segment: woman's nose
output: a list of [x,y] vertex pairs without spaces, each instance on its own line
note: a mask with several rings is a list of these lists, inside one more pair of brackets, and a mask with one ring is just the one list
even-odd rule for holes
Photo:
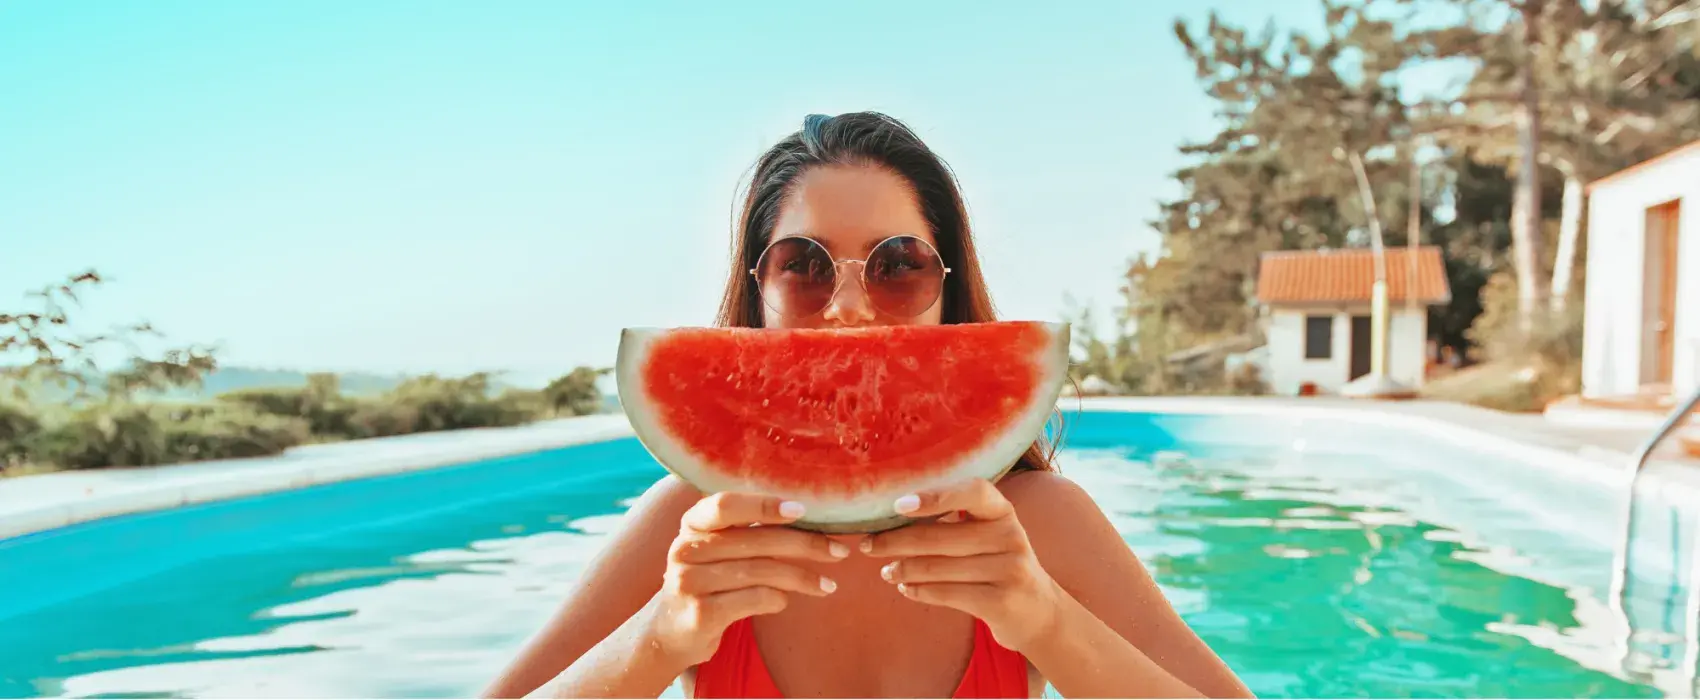
[[865,324],[875,320],[876,315],[863,285],[860,265],[844,265],[837,270],[839,280],[834,295],[823,312],[823,319],[840,325],[849,326]]

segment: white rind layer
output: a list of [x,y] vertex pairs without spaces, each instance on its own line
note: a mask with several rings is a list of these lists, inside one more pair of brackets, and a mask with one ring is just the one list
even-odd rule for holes
[[998,479],[1015,465],[1021,455],[1041,436],[1059,398],[1067,376],[1071,330],[1068,324],[1041,322],[1051,340],[1031,358],[1041,372],[1025,410],[991,442],[945,466],[934,476],[892,480],[880,490],[867,492],[851,503],[836,497],[823,498],[810,492],[788,490],[705,466],[686,446],[671,438],[652,409],[640,374],[652,342],[668,333],[669,329],[627,328],[622,334],[616,367],[617,392],[637,438],[665,468],[706,494],[725,491],[764,493],[803,503],[807,514],[795,525],[802,528],[826,532],[871,532],[896,527],[909,521],[893,508],[896,498],[919,491],[945,486],[969,478]]

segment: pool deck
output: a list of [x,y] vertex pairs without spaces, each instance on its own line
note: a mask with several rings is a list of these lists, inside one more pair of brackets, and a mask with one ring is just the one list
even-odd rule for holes
[[386,438],[300,446],[273,457],[209,461],[172,465],[55,472],[0,479],[0,539],[100,518],[305,487],[344,480],[432,468],[616,438],[632,434],[628,423],[622,415],[596,415],[534,423],[525,426],[425,433]]
[[[1318,412],[1334,415],[1349,413],[1361,418],[1377,417],[1376,423],[1398,422],[1400,417],[1419,418],[1465,428],[1526,445],[1562,452],[1575,457],[1614,468],[1626,468],[1635,451],[1651,436],[1652,430],[1636,426],[1607,426],[1583,427],[1551,421],[1540,415],[1502,412],[1459,403],[1426,400],[1369,402],[1361,399],[1326,397],[1292,398],[1270,397],[1184,397],[1112,398],[1087,398],[1085,407],[1112,406],[1126,403],[1144,410],[1172,407],[1179,412],[1269,410]],[[1681,454],[1674,440],[1666,440],[1654,454],[1656,460],[1700,467],[1700,460],[1688,459]],[[1058,404],[1066,411],[1074,407],[1073,399],[1065,399]]]
[[[285,490],[351,479],[418,470],[630,436],[630,427],[623,415],[594,415],[515,427],[445,432],[297,447],[275,457],[212,461],[153,467],[68,471],[0,479],[0,539],[106,517]],[[1323,398],[1145,397],[1075,399],[1067,396],[1057,404],[1065,415],[1074,410],[1172,411],[1182,413],[1278,413],[1363,420],[1421,431],[1446,431],[1491,449],[1533,451],[1574,468],[1599,471],[1596,476],[1615,478],[1625,473],[1632,454],[1650,431],[1630,428],[1582,428],[1552,423],[1537,415],[1510,414],[1458,404],[1428,401],[1386,402]],[[1678,469],[1700,487],[1700,461],[1683,458],[1677,450],[1662,450],[1654,456],[1661,466],[1686,465],[1696,469]]]

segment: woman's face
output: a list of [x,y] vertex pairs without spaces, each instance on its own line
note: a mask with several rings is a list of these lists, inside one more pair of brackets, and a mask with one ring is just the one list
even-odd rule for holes
[[[782,205],[773,232],[773,242],[803,235],[816,241],[836,262],[836,291],[820,310],[800,317],[776,311],[771,304],[763,304],[764,326],[772,328],[819,328],[914,324],[936,325],[941,322],[943,272],[933,250],[936,245],[917,198],[902,177],[880,166],[837,165],[812,168],[799,177],[792,193]],[[825,265],[817,250],[796,245],[770,247],[769,258],[762,261],[765,295],[778,285],[793,284],[812,269],[815,276],[825,273]],[[846,260],[867,260],[877,245],[884,249],[870,265],[868,277],[876,280],[872,293],[863,283],[863,266]],[[794,251],[790,262],[779,260],[776,251],[809,250],[816,256],[815,265],[800,264]],[[904,300],[933,300],[922,310],[899,308]],[[887,241],[896,235],[911,235],[926,244]]]

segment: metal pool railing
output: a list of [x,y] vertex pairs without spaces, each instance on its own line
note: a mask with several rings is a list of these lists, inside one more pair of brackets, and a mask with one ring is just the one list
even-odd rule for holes
[[[1700,386],[1687,399],[1673,410],[1654,433],[1633,454],[1627,477],[1627,489],[1624,498],[1622,531],[1614,556],[1615,560],[1608,603],[1618,615],[1624,627],[1621,649],[1623,654],[1622,663],[1627,671],[1634,628],[1628,613],[1629,552],[1634,540],[1636,517],[1636,485],[1653,453],[1666,438],[1685,422],[1700,404]],[[1682,672],[1691,688],[1700,674],[1700,531],[1696,531],[1690,557],[1691,566],[1694,570],[1689,578],[1686,611]],[[1680,580],[1680,559],[1671,563],[1677,569],[1673,574]]]

